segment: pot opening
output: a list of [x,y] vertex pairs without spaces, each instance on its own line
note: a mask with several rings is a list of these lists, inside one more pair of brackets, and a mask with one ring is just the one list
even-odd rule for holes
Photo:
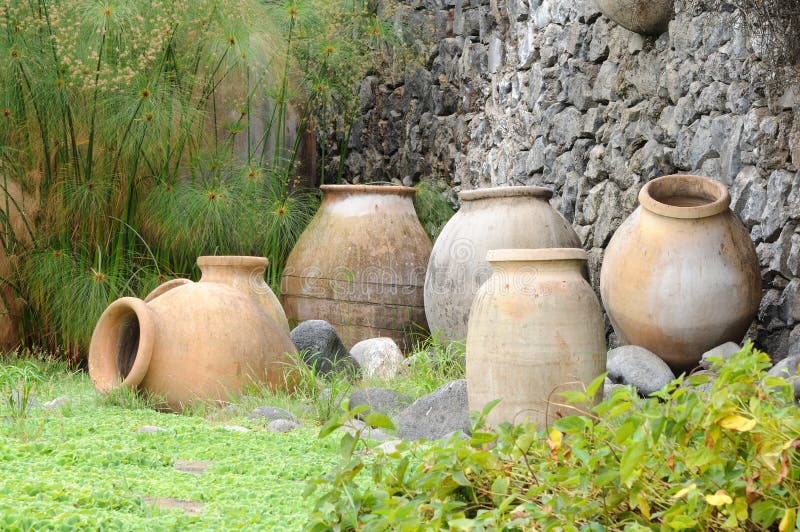
[[135,312],[131,311],[130,313],[122,317],[119,324],[116,354],[116,363],[120,377],[124,380],[130,372],[134,364],[139,347],[140,329],[139,320]]
[[730,203],[730,196],[727,189],[723,184],[704,177],[687,175],[673,175],[655,179],[644,186],[640,193],[639,199],[643,207],[657,214],[677,218],[701,218],[715,215],[727,210]]

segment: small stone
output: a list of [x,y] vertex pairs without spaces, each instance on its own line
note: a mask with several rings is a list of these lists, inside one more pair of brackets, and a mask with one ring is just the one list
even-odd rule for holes
[[794,395],[796,400],[800,399],[800,374],[798,374],[798,366],[800,363],[800,355],[794,355],[780,361],[767,372],[767,376],[774,377],[779,377],[783,378],[792,384],[794,388]]
[[386,454],[392,454],[399,451],[399,446],[404,442],[401,440],[389,440],[375,447],[375,449],[380,451]]
[[356,372],[358,366],[352,358],[331,324],[323,320],[307,320],[298,325],[290,334],[292,342],[301,354],[302,359],[308,366],[313,368],[322,376],[339,370]]
[[[19,410],[24,401],[24,395],[21,391],[17,390],[12,390],[10,398],[15,410]],[[28,397],[25,406],[25,410],[28,411],[32,409],[39,408],[43,405],[35,398],[32,393]]]
[[214,421],[224,420],[228,420],[245,414],[245,408],[239,405],[232,405],[232,404],[224,407],[217,411],[213,412],[206,416],[206,419]]
[[207,469],[214,463],[210,461],[177,460],[175,460],[172,467],[177,471],[195,474],[204,474]]
[[338,429],[339,431],[346,432],[354,436],[355,436],[357,432],[361,431],[361,437],[364,439],[368,439],[382,441],[390,440],[390,436],[380,429],[370,427],[365,423],[358,419],[350,419],[343,426]]
[[350,351],[350,355],[360,366],[364,377],[374,377],[384,380],[393,380],[402,367],[405,359],[401,351],[393,339],[385,337],[364,340],[354,345]]
[[708,351],[702,355],[701,360],[699,364],[702,369],[709,369],[713,366],[709,358],[720,358],[727,360],[737,353],[741,351],[742,349],[740,345],[734,342],[726,342],[726,343],[716,347]]
[[199,502],[177,499],[169,497],[143,497],[144,502],[148,505],[163,509],[179,509],[190,515],[198,515],[203,512],[204,504]]
[[[683,386],[700,393],[709,393],[718,375],[716,372],[706,369],[702,369],[693,373],[684,381]],[[694,384],[690,381],[695,381],[699,383]]]
[[465,379],[461,379],[445,384],[430,394],[420,398],[399,414],[397,424],[399,433],[402,438],[411,440],[424,439],[430,440],[443,438],[455,431],[460,430],[468,434],[470,430],[470,422],[467,395],[467,383]]
[[287,419],[275,419],[268,424],[266,428],[270,431],[278,433],[287,433],[297,429],[302,428],[302,425],[294,421]]
[[608,377],[614,383],[634,386],[641,395],[646,397],[662,388],[671,381],[675,379],[673,372],[663,360],[648,350],[638,346],[629,345],[620,347],[610,351],[608,355],[607,364]]
[[348,404],[351,410],[359,406],[366,405],[371,407],[362,414],[363,416],[374,411],[390,417],[408,406],[412,403],[412,397],[392,390],[381,388],[368,388],[366,389],[357,390],[350,395]]
[[247,419],[254,419],[263,418],[271,421],[278,420],[287,420],[295,422],[297,421],[296,417],[292,414],[284,409],[271,406],[262,406],[256,408],[247,415]]
[[71,404],[72,400],[68,397],[64,396],[60,396],[56,398],[43,404],[43,409],[50,409],[59,408]]
[[604,381],[603,394],[603,401],[608,400],[611,396],[615,388],[625,386],[621,384],[616,384],[611,381],[607,376]]
[[140,434],[151,434],[164,432],[168,432],[168,430],[164,428],[156,426],[141,426],[136,432]]
[[236,425],[226,425],[222,427],[222,428],[227,431],[233,432],[244,433],[250,432],[250,429],[247,428],[242,426]]

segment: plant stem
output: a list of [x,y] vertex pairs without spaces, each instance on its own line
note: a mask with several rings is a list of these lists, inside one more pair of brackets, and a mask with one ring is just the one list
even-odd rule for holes
[[92,177],[94,139],[96,130],[95,127],[95,122],[97,107],[97,102],[99,90],[99,80],[103,54],[107,31],[105,22],[104,21],[95,72],[94,83],[94,87],[91,116],[90,121],[90,128],[87,151],[86,166],[86,172],[85,181],[91,181]]

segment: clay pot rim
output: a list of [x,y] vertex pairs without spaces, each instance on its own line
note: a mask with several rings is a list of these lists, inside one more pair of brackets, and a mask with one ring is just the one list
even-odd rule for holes
[[[731,203],[730,193],[724,184],[702,176],[678,174],[673,174],[654,179],[645,184],[640,191],[638,198],[642,207],[649,211],[662,216],[680,219],[696,219],[710,217],[727,211]],[[702,205],[694,206],[676,206],[665,203],[657,199],[660,188],[682,183],[701,188],[706,195],[714,200]]]
[[355,193],[376,194],[389,195],[412,196],[416,193],[416,189],[412,187],[408,187],[395,185],[370,185],[332,184],[320,185],[320,190],[326,194],[344,194]]
[[90,369],[98,364],[98,360],[109,354],[105,350],[109,346],[103,346],[99,343],[109,334],[114,332],[112,345],[116,348],[118,342],[120,320],[126,315],[133,313],[138,321],[139,329],[138,346],[131,369],[123,379],[120,375],[116,360],[116,351],[112,353],[113,361],[113,374],[104,373],[92,375],[92,379],[96,387],[100,390],[106,392],[119,387],[135,388],[142,382],[148,370],[151,361],[155,338],[155,326],[151,312],[143,300],[132,297],[123,297],[110,304],[98,320],[89,350],[89,361]]
[[197,260],[197,265],[202,268],[204,266],[217,266],[246,267],[265,267],[269,264],[269,260],[265,257],[251,256],[238,256],[216,255],[210,256],[200,256]]
[[553,196],[553,191],[547,188],[538,186],[503,186],[499,187],[486,188],[462,191],[458,194],[461,201],[471,201],[492,198],[515,197],[535,197],[547,200]]
[[154,289],[144,298],[144,302],[146,303],[151,301],[162,295],[168,291],[186,284],[193,284],[192,280],[185,278],[176,278],[163,283]]
[[584,261],[588,260],[588,256],[585,250],[581,248],[542,248],[538,249],[498,249],[488,251],[486,258],[488,262],[520,262],[543,261],[554,261],[575,260]]

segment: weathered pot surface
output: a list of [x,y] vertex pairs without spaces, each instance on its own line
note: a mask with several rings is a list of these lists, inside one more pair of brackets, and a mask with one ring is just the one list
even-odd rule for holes
[[[247,383],[256,383],[278,389],[287,386],[285,374],[289,361],[287,354],[295,352],[285,325],[272,318],[275,311],[267,309],[263,301],[248,288],[253,276],[263,275],[266,259],[254,257],[201,257],[198,261],[204,276],[196,283],[182,279],[168,281],[152,292],[145,300],[129,297],[118,299],[107,308],[96,325],[89,350],[89,373],[97,390],[104,393],[119,387],[137,388],[163,398],[169,407],[177,411],[196,401],[225,400],[231,395],[241,392]],[[227,274],[222,272],[226,261],[232,265]]]
[[364,339],[386,336],[392,338],[403,348],[410,347],[414,335],[426,327],[423,302],[423,288],[424,274],[431,248],[431,242],[417,218],[412,201],[415,190],[409,187],[364,185],[323,185],[324,198],[319,210],[299,239],[287,260],[281,290],[287,317],[296,322],[311,319],[324,319],[333,325],[348,348]]
[[425,278],[425,310],[429,328],[446,340],[459,341],[466,339],[469,313],[474,295],[493,272],[485,254],[491,249],[574,247],[580,246],[579,238],[570,225],[548,202],[553,193],[549,189],[535,186],[478,189],[460,192],[461,208],[444,227],[433,247]]
[[563,416],[575,414],[576,409],[564,405],[560,392],[581,389],[605,371],[606,357],[605,332],[601,306],[594,292],[581,273],[587,257],[585,250],[573,248],[515,249],[490,251],[487,258],[494,269],[493,275],[479,288],[471,309],[466,347],[466,367],[470,410],[480,410],[493,399],[502,400],[490,413],[486,421],[493,426],[505,421],[513,423],[533,422],[543,427]]
[[595,0],[595,4],[600,11],[619,25],[633,32],[648,35],[658,35],[667,31],[670,21],[674,14],[674,0]]
[[622,343],[642,346],[659,355],[676,373],[694,368],[705,351],[729,341],[740,342],[757,314],[761,298],[761,277],[758,259],[749,233],[729,207],[731,197],[723,184],[699,176],[673,175],[656,179],[644,185],[639,195],[640,206],[625,221],[613,236],[606,250],[601,271],[601,291],[603,302],[618,338]]

